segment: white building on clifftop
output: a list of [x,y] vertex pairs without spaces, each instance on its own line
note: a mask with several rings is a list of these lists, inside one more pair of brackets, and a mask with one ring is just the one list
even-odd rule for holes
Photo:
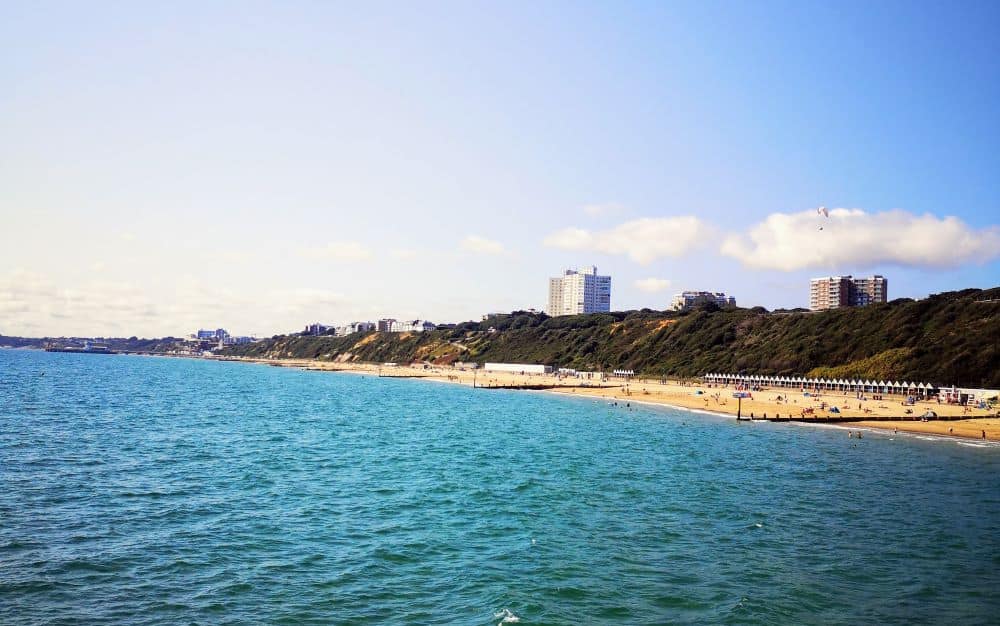
[[567,269],[562,276],[549,279],[549,296],[547,313],[552,316],[605,312],[610,312],[611,284],[611,276],[598,276],[596,265],[580,270]]

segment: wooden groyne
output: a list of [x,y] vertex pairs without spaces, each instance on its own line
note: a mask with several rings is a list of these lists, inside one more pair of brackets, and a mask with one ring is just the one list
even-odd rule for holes
[[618,388],[618,386],[575,385],[551,384],[530,384],[508,385],[488,385],[478,384],[477,389],[506,390],[532,390],[575,389],[601,389]]
[[403,374],[399,375],[385,374],[378,374],[377,378],[429,378],[433,377],[432,375],[416,374]]
[[959,421],[972,418],[974,416],[944,416],[926,417],[910,415],[898,416],[870,416],[860,417],[826,416],[805,417],[801,416],[788,416],[782,417],[778,416],[762,417],[749,417],[745,416],[737,417],[737,421],[797,422],[810,423],[848,423],[866,421]]

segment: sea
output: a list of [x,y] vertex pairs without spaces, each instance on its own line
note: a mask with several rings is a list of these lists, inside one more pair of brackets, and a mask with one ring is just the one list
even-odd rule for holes
[[840,428],[737,422],[732,418],[544,393],[479,389],[445,383],[191,359],[0,350],[0,624],[684,624],[1000,624],[1000,447],[979,442],[869,431],[859,441]]

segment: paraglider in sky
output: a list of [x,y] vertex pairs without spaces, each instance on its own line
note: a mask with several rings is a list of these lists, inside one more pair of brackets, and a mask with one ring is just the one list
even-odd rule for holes
[[[828,209],[824,206],[822,206],[817,209],[817,214],[823,216],[827,218],[829,218],[829,213]],[[820,224],[819,229],[821,231],[823,230],[823,226],[821,225]]]

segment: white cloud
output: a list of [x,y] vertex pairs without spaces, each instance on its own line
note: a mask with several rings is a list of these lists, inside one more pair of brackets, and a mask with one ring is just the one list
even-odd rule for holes
[[300,255],[313,260],[356,261],[362,261],[372,258],[372,254],[370,250],[360,243],[355,241],[341,241],[328,243],[324,246],[314,247],[307,248],[300,250]]
[[421,255],[418,251],[410,249],[394,249],[389,252],[390,257],[397,260],[412,260],[417,258]]
[[931,214],[917,215],[901,210],[871,213],[858,209],[839,209],[830,210],[828,219],[812,210],[795,213],[775,213],[748,229],[747,233],[728,235],[721,247],[722,254],[734,257],[747,267],[788,271],[811,268],[842,272],[848,272],[885,264],[924,268],[949,268],[972,262],[985,262],[1000,255],[1000,228],[994,226],[976,231],[956,217],[939,218]]
[[589,204],[582,207],[583,212],[589,216],[594,217],[605,215],[616,214],[621,212],[625,209],[622,204],[611,202],[609,203],[605,203]]
[[144,325],[157,315],[156,307],[134,285],[120,281],[92,280],[61,289],[45,276],[16,269],[0,279],[0,334],[16,334],[57,325],[65,328],[67,334],[83,334],[85,330],[102,329],[109,332],[123,332],[127,328]]
[[678,217],[645,218],[628,221],[608,230],[594,231],[572,227],[558,231],[545,238],[544,245],[569,250],[590,251],[626,255],[633,260],[644,265],[661,258],[682,256],[705,242],[711,236],[711,228],[695,216],[676,216]]
[[255,251],[243,250],[227,249],[229,250],[217,250],[212,252],[208,257],[212,260],[241,265],[249,263],[257,259],[258,255]]
[[464,251],[478,254],[495,255],[499,255],[505,252],[504,246],[499,242],[476,235],[468,235],[461,241],[460,248]]
[[671,280],[650,277],[652,278],[639,279],[634,282],[634,285],[640,290],[649,293],[654,293],[662,291],[668,288],[671,284]]
[[285,313],[317,315],[327,312],[331,309],[344,305],[347,301],[344,295],[333,291],[308,287],[306,288],[297,288],[273,290],[267,295],[278,311]]

